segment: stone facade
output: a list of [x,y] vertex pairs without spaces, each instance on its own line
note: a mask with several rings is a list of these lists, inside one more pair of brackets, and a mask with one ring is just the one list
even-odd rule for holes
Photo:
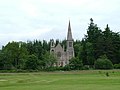
[[68,64],[69,64],[69,60],[73,57],[74,57],[74,54],[73,41],[71,29],[70,20],[69,22],[68,29],[67,38],[66,42],[68,43],[66,43],[67,47],[65,52],[64,47],[62,47],[59,43],[55,46],[54,40],[52,39],[49,41],[51,42],[50,47],[50,53],[54,54],[57,58],[58,59],[57,62],[56,66],[64,66]]

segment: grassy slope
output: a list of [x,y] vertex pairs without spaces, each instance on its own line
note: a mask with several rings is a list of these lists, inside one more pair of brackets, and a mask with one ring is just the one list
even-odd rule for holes
[[[48,72],[30,73],[1,73],[0,76],[0,90],[119,90],[120,88],[120,70],[109,71],[98,71],[92,70],[94,71],[79,71],[61,72]],[[110,72],[109,73],[110,76],[108,78],[105,74],[106,72]]]

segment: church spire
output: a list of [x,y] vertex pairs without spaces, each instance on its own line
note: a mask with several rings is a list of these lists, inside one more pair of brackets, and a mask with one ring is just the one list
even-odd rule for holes
[[72,35],[71,28],[70,21],[69,19],[68,31],[67,36],[67,40],[73,40]]

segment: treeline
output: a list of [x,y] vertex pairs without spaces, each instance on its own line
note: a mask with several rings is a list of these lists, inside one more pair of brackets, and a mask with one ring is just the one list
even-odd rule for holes
[[56,58],[52,55],[49,52],[49,42],[48,42],[44,40],[42,41],[38,40],[34,40],[33,42],[31,41],[26,42],[28,43],[22,42],[10,42],[5,46],[4,46],[0,52],[0,69],[3,70],[40,70],[44,69],[44,70],[48,68],[54,66],[52,65],[56,62]]
[[[54,63],[56,63],[58,59],[49,53],[50,47],[50,42],[48,42],[44,40],[43,41],[37,40],[25,42],[10,42],[5,46],[2,47],[2,50],[0,50],[0,69],[3,70],[47,70],[51,69],[58,70],[70,70],[87,69],[91,68],[102,69],[112,69],[114,64],[114,68],[120,68],[120,33],[114,32],[111,30],[110,29],[108,25],[106,25],[105,30],[101,30],[97,25],[98,24],[94,24],[92,17],[90,20],[90,23],[87,30],[87,34],[81,41],[79,40],[74,41],[75,58],[73,58],[70,60],[70,64],[65,66],[66,67],[54,67]],[[66,40],[61,41],[57,40],[56,39],[56,43],[60,43],[60,44],[65,46],[66,49]]]
[[[82,60],[83,65],[89,65],[89,67],[95,68],[95,63],[98,59],[102,58],[100,59],[105,59],[105,60],[107,59],[116,67],[113,68],[120,68],[120,33],[112,32],[112,31],[108,25],[108,24],[106,25],[105,30],[102,31],[97,25],[98,24],[94,24],[92,17],[90,20],[90,23],[87,30],[87,35],[85,35],[85,37],[81,40],[83,41],[76,41],[74,42],[75,54],[77,58],[78,56],[80,60]],[[104,65],[105,62],[103,62],[101,66]]]

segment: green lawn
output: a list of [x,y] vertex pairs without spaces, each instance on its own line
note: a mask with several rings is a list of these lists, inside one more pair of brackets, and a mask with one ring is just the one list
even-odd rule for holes
[[[103,70],[90,70],[86,71],[75,71],[65,72],[61,71],[57,72],[46,72],[28,73],[0,73],[0,90],[120,90],[120,70],[111,70],[107,71]],[[109,72],[109,77],[106,76],[105,72]]]

